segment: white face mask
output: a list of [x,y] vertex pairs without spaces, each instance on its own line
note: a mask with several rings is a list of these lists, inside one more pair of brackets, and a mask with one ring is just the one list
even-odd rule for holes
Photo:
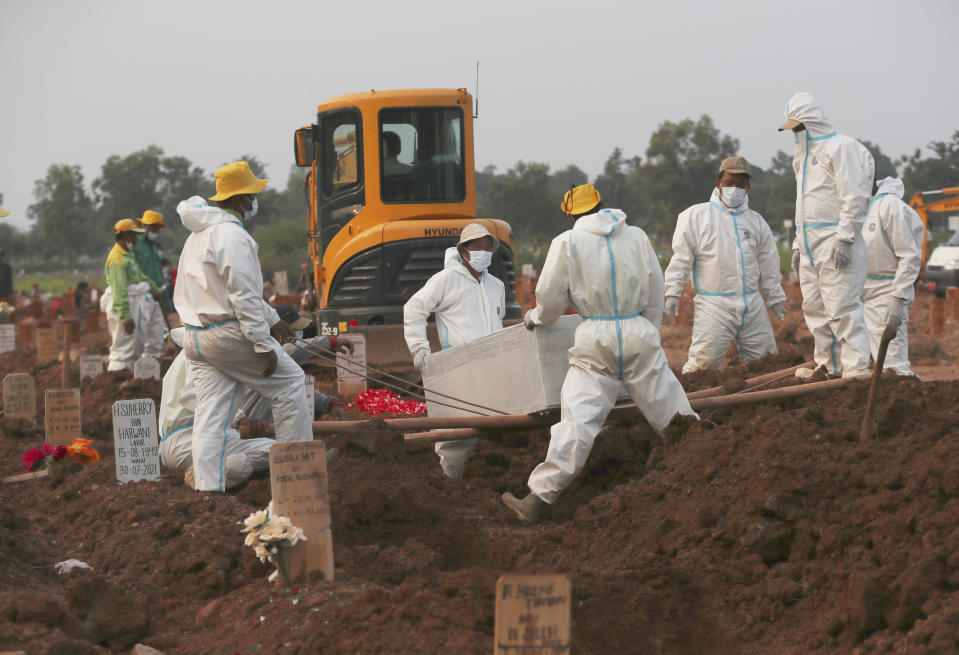
[[720,187],[722,201],[728,208],[737,207],[742,204],[746,197],[747,193],[745,189],[737,187]]
[[146,239],[152,243],[156,243],[159,239],[159,234],[157,233],[151,232],[147,232],[145,235]]
[[256,214],[258,210],[258,198],[254,197],[251,208],[245,211],[243,217],[245,221],[251,220]]
[[479,272],[485,271],[489,266],[491,262],[493,253],[489,251],[469,251],[469,264],[474,271]]

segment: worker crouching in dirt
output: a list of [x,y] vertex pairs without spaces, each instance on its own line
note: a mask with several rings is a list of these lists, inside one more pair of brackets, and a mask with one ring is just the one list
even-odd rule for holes
[[224,461],[228,455],[224,435],[241,385],[251,388],[270,400],[278,442],[312,440],[312,429],[303,382],[303,372],[278,343],[293,338],[294,332],[261,297],[263,276],[257,254],[257,244],[244,227],[244,222],[252,219],[257,210],[257,196],[268,180],[256,178],[245,160],[227,164],[216,172],[215,207],[196,195],[178,204],[177,211],[190,233],[180,257],[173,303],[188,333],[183,346],[191,365],[196,395],[196,407],[192,456],[197,490],[223,492],[226,483]]
[[[161,310],[157,301],[161,296],[160,290],[140,269],[132,253],[139,234],[145,232],[131,219],[122,219],[114,225],[116,243],[109,253],[105,266],[105,274],[108,286],[100,301],[101,310],[106,314],[112,341],[110,350],[108,370],[115,371],[126,369],[132,370],[135,362],[145,352],[145,346],[149,341],[147,332],[157,319],[162,320],[159,314]],[[158,350],[154,348],[146,351],[149,356],[159,357],[162,352],[162,341]]]
[[544,505],[552,503],[583,469],[594,442],[623,385],[654,430],[661,433],[677,413],[695,416],[683,388],[668,365],[658,337],[664,309],[664,279],[654,250],[644,230],[626,224],[626,215],[620,210],[603,208],[599,194],[589,183],[568,191],[561,206],[574,227],[552,240],[535,292],[537,305],[523,317],[527,330],[554,323],[571,303],[584,320],[576,329],[573,348],[568,351],[569,367],[561,392],[561,421],[553,426],[546,460],[535,468],[528,481],[530,493],[521,501],[508,492],[501,498],[523,521],[536,522]]
[[[482,224],[469,224],[462,230],[455,254],[448,251],[444,269],[430,278],[426,283],[404,306],[404,334],[416,368],[422,372],[431,349],[426,334],[427,319],[430,313],[435,313],[437,332],[443,349],[457,346],[502,329],[502,319],[505,313],[505,284],[487,271],[493,256],[500,243]],[[477,438],[456,441],[438,442],[435,447],[444,475],[461,480],[466,461],[477,443]]]

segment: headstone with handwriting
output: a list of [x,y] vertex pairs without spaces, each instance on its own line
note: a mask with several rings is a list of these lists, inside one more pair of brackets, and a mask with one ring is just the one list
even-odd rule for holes
[[367,391],[365,336],[360,334],[351,334],[337,336],[338,343],[349,342],[353,347],[353,353],[345,352],[341,348],[337,353],[336,359],[337,367],[337,390],[340,395],[349,397]]
[[44,396],[45,424],[46,442],[52,445],[70,445],[73,440],[82,436],[81,427],[81,397],[79,389],[47,389]]
[[16,349],[16,324],[0,324],[0,353],[10,352]]
[[315,416],[315,380],[314,376],[308,374],[304,374],[305,388],[310,419],[312,421]]
[[28,373],[14,373],[5,376],[3,382],[4,418],[18,418],[28,420],[32,425],[36,424],[36,394],[34,378]]
[[124,483],[144,480],[153,481],[160,479],[160,468],[158,450],[159,443],[156,408],[152,399],[136,399],[115,401],[112,409],[113,429],[117,478],[120,483]]
[[90,378],[94,378],[102,373],[104,369],[102,355],[81,355],[79,359],[80,373],[80,379]]
[[571,585],[568,577],[560,574],[544,575],[531,575],[509,574],[503,576],[496,582],[494,652],[501,654],[511,653],[568,654],[570,649]]
[[36,328],[36,355],[38,365],[45,365],[57,361],[60,351],[60,345],[55,328],[41,327]]
[[286,584],[310,581],[312,573],[321,573],[326,580],[333,580],[334,574],[330,506],[328,491],[325,447],[322,441],[314,441],[278,443],[270,447],[270,471],[274,514],[288,517],[295,526],[303,529],[308,540],[288,549],[281,548],[284,565],[279,566],[281,583]]

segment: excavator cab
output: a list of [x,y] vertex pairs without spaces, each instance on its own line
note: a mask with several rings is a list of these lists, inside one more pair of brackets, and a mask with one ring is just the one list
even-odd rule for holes
[[471,222],[482,222],[502,243],[488,271],[505,282],[507,298],[507,318],[518,318],[520,309],[516,301],[511,227],[502,220],[476,218],[472,99],[466,89],[423,89],[415,90],[375,91],[334,97],[318,105],[316,123],[296,131],[294,141],[296,164],[310,168],[308,179],[309,208],[308,236],[313,272],[317,320],[330,335],[376,325],[394,325],[404,358],[408,358],[402,339],[402,308],[406,301],[434,274],[444,268],[448,249],[456,245],[461,229]]

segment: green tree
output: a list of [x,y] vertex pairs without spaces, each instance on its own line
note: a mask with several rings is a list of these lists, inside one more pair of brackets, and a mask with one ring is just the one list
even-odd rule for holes
[[599,192],[605,205],[623,210],[626,214],[630,223],[648,229],[650,226],[643,216],[644,205],[643,200],[644,184],[640,171],[641,159],[637,156],[624,159],[622,149],[617,147],[610,155],[605,163],[603,172],[595,178],[594,185]]
[[916,192],[959,186],[959,131],[956,131],[949,142],[932,142],[927,147],[936,156],[923,158],[920,149],[916,149],[912,155],[901,157],[897,162],[901,167],[903,180],[906,190],[906,201]]
[[714,184],[719,164],[726,157],[738,154],[739,141],[731,136],[722,134],[708,115],[703,115],[696,121],[685,119],[677,123],[665,120],[652,135],[646,153],[646,161],[639,166],[640,187],[644,194],[649,231],[671,234],[678,214],[689,205],[706,201]]
[[756,166],[751,167],[753,173],[749,196],[749,207],[760,213],[774,231],[782,230],[784,220],[794,221],[796,197],[796,180],[792,165],[793,156],[782,151],[776,151],[767,170]]
[[40,255],[50,257],[55,256],[65,263],[74,264],[88,256],[105,255],[109,245],[89,237],[97,228],[97,218],[93,203],[85,188],[80,167],[61,164],[54,164],[49,167],[45,178],[35,183],[34,196],[35,202],[28,207],[27,216],[34,222],[31,229],[32,248]]
[[548,164],[533,162],[519,162],[502,175],[494,175],[487,178],[488,188],[478,203],[477,215],[492,218],[500,218],[509,222],[513,230],[514,238],[525,240],[551,238],[566,228],[567,223],[559,207],[561,199],[557,200],[553,194],[554,183],[550,175]]
[[874,158],[876,178],[880,180],[886,177],[895,177],[897,174],[897,168],[892,159],[882,152],[879,146],[865,139],[858,139],[870,152]]

